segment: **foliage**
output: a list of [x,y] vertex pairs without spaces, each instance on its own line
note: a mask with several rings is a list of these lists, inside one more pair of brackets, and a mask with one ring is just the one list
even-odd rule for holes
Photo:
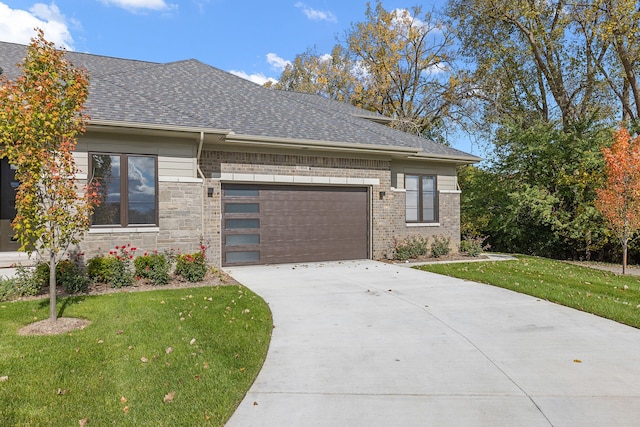
[[0,277],[0,301],[4,301],[14,299],[19,297],[34,296],[41,294],[43,284],[38,278],[35,273],[35,269],[31,267],[27,267],[19,265],[16,268],[16,273],[14,277],[10,278]]
[[138,277],[148,279],[155,285],[166,285],[170,279],[171,262],[166,255],[157,253],[146,253],[135,258],[134,263],[135,273]]
[[133,284],[134,278],[131,265],[136,249],[129,244],[126,244],[121,246],[115,246],[115,250],[111,250],[105,261],[109,272],[106,278],[107,283],[116,288],[121,288],[126,286],[130,286]]
[[460,107],[460,91],[459,80],[451,78],[452,58],[450,52],[452,44],[452,35],[432,13],[423,13],[421,7],[417,6],[407,9],[386,10],[378,0],[374,6],[367,4],[364,21],[352,24],[343,41],[338,43],[329,55],[318,55],[313,49],[297,56],[293,63],[285,68],[275,88],[323,95],[331,99],[348,102],[358,107],[379,113],[392,119],[392,126],[401,130],[445,142],[443,121],[452,116],[454,107]]
[[[4,426],[32,425],[77,426],[79,420],[89,419],[88,425],[124,425],[224,426],[246,394],[261,368],[268,349],[273,322],[267,304],[250,290],[237,286],[222,286],[174,290],[165,289],[147,292],[120,293],[98,296],[74,296],[61,298],[61,316],[87,319],[92,323],[82,331],[52,336],[19,336],[16,330],[36,319],[46,319],[48,306],[41,300],[13,302],[0,310],[0,376],[8,376],[0,388],[0,417]],[[174,391],[173,401],[163,403],[163,397]]]
[[181,276],[189,282],[197,282],[203,280],[206,275],[208,269],[205,254],[206,246],[202,245],[200,251],[195,253],[178,255],[175,270],[175,274]]
[[[60,260],[56,266],[56,285],[62,286],[68,294],[72,294],[87,291],[89,284],[89,278],[86,270],[81,263],[81,254],[71,259]],[[42,287],[47,286],[49,282],[49,272],[50,274],[49,264],[45,262],[38,262],[34,269],[34,279]]]
[[70,245],[78,244],[82,235],[90,226],[90,216],[95,203],[93,187],[87,186],[83,195],[79,195],[74,182],[77,171],[73,155],[76,144],[76,137],[84,131],[88,118],[83,111],[88,92],[88,79],[84,71],[76,68],[64,58],[64,52],[56,49],[54,44],[45,40],[43,31],[39,29],[37,37],[32,39],[21,67],[23,75],[13,82],[3,78],[0,82],[0,97],[3,106],[0,110],[0,156],[6,156],[11,164],[17,166],[15,177],[20,182],[16,196],[16,215],[12,224],[23,250],[28,252],[37,251],[51,266],[50,283],[51,319],[56,320],[55,299],[55,266]]
[[443,256],[447,256],[451,251],[450,242],[450,238],[446,238],[442,236],[434,236],[434,240],[431,244],[431,256],[435,258],[439,258]]
[[611,319],[640,329],[640,318],[637,307],[640,306],[640,284],[638,277],[622,276],[609,272],[549,259],[525,256],[517,256],[517,260],[511,261],[478,262],[419,266],[418,269],[501,287]]
[[[597,114],[614,117],[612,99],[601,79],[595,62],[606,53],[607,45],[601,44],[603,27],[591,27],[585,31],[578,30],[583,14],[569,2],[557,0],[535,2],[481,0],[449,0],[447,11],[451,26],[455,28],[461,45],[460,53],[472,63],[467,75],[475,89],[470,95],[475,98],[482,111],[483,122],[502,125],[506,120],[521,119],[525,122],[541,123],[561,122],[565,128]],[[601,0],[591,0],[594,5]]]
[[461,190],[461,227],[463,235],[491,235],[489,242],[494,250],[560,258],[600,258],[608,255],[611,246],[606,228],[594,205],[595,191],[603,180],[603,161],[599,149],[608,142],[609,130],[591,122],[587,122],[568,131],[561,130],[559,124],[529,124],[526,129],[516,122],[500,131],[491,163],[482,168],[470,166],[460,169],[459,182]]
[[86,272],[82,267],[72,260],[66,259],[59,262],[56,267],[56,274],[57,284],[62,285],[67,293],[71,294],[85,292],[88,290],[89,282]]
[[622,266],[624,274],[627,263],[627,254],[629,241],[640,228],[640,136],[632,138],[626,129],[622,128],[616,133],[614,144],[609,148],[603,148],[603,155],[605,160],[606,184],[601,188],[597,189],[596,207],[606,219],[609,226],[619,241],[623,251],[623,259]]
[[467,254],[468,256],[475,257],[479,256],[483,251],[487,250],[491,247],[490,244],[484,244],[485,240],[487,240],[489,236],[482,237],[478,236],[469,236],[467,235],[461,240],[460,245],[460,252]]
[[108,283],[109,281],[111,269],[111,262],[114,258],[110,258],[103,256],[96,256],[88,260],[87,269],[87,274],[90,280],[101,283]]
[[428,251],[428,238],[417,235],[401,239],[394,236],[393,241],[393,258],[397,260],[403,261],[416,258],[427,255]]

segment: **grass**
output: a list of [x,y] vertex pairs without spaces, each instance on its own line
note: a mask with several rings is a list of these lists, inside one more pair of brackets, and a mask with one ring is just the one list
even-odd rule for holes
[[427,265],[415,267],[422,270],[501,287],[536,297],[603,317],[638,328],[640,328],[640,277],[624,276],[605,271],[575,265],[560,261],[526,256],[518,256],[516,261],[504,261]]
[[58,336],[21,336],[16,333],[23,325],[48,317],[48,300],[38,300],[0,303],[0,378],[0,425],[77,425],[86,418],[88,425],[144,425],[163,426],[186,425],[224,425],[246,393],[260,370],[267,352],[272,326],[271,314],[265,302],[251,291],[239,286],[224,286],[63,298],[57,302],[63,316],[89,319],[93,323],[85,329]]

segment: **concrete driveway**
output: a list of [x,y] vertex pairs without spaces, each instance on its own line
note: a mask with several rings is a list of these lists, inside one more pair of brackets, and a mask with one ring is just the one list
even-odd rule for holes
[[238,267],[225,269],[236,279],[263,297],[272,309],[275,327],[266,362],[259,376],[227,426],[568,426],[640,426],[640,330],[503,289],[373,261],[357,261],[290,265]]

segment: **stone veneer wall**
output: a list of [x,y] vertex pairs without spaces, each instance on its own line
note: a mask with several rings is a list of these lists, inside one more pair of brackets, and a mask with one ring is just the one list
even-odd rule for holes
[[112,232],[105,232],[95,229],[87,234],[81,246],[87,260],[94,256],[107,254],[117,246],[130,244],[138,249],[138,253],[155,250],[162,251],[171,249],[185,253],[199,251],[200,237],[203,233],[201,217],[204,189],[202,183],[182,182],[161,182],[159,184],[159,225],[153,232],[148,228],[141,227],[137,228],[131,226],[132,230],[111,228]]

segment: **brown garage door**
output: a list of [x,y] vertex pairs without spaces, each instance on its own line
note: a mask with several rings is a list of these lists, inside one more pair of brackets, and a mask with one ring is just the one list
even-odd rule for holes
[[368,193],[366,188],[320,187],[224,184],[222,202],[223,265],[262,264],[360,259],[368,258]]

